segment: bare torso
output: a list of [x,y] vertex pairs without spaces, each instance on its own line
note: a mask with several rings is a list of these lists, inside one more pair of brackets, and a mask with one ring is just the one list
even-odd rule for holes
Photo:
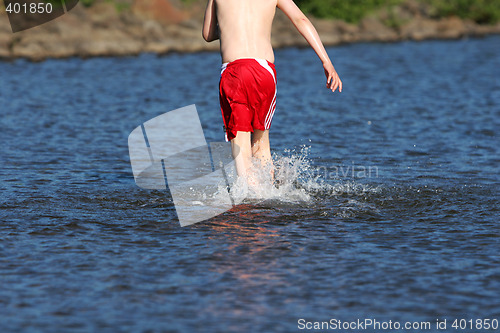
[[277,0],[215,0],[216,6],[217,19],[220,30],[220,44],[222,59],[223,62],[229,62],[243,58],[259,58],[274,62],[274,55],[271,43],[271,29],[276,9]]

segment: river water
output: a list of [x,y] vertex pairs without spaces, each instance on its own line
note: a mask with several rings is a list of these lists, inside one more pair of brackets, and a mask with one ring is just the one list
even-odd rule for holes
[[[344,92],[332,94],[324,86],[322,67],[312,50],[291,48],[275,51],[278,80],[278,103],[270,138],[276,160],[295,172],[290,179],[306,196],[298,200],[287,200],[287,191],[280,194],[282,198],[242,204],[208,221],[181,228],[169,191],[139,189],[133,178],[127,143],[129,132],[152,117],[195,103],[208,142],[224,141],[218,99],[220,56],[214,53],[172,54],[162,57],[146,54],[139,57],[51,60],[36,64],[21,60],[0,63],[1,146],[0,161],[0,327],[2,332],[90,332],[302,332],[300,322],[376,319],[380,322],[430,322],[436,332],[436,320],[447,320],[447,332],[455,319],[500,319],[499,153],[500,107],[500,36],[479,39],[347,45],[328,49],[344,84]],[[393,331],[370,327],[342,332]],[[483,331],[474,326],[469,332]]]

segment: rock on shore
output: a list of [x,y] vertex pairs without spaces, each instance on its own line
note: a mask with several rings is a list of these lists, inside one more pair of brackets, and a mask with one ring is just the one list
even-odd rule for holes
[[[0,59],[25,58],[36,61],[51,58],[137,55],[145,51],[160,54],[172,52],[216,51],[219,47],[217,42],[206,43],[201,36],[203,9],[200,5],[193,5],[189,11],[175,6],[168,0],[134,0],[128,10],[118,11],[114,4],[106,2],[99,2],[88,9],[79,4],[67,14],[43,25],[13,34],[5,11],[0,12]],[[489,26],[479,25],[473,22],[452,17],[437,20],[430,17],[410,0],[406,3],[390,10],[381,11],[365,18],[357,25],[349,24],[342,21],[312,19],[325,45],[336,45],[341,43],[366,42],[392,42],[402,40],[453,39],[470,36],[500,33],[500,24]],[[305,46],[306,42],[285,16],[278,10],[273,28],[272,41],[274,47]]]

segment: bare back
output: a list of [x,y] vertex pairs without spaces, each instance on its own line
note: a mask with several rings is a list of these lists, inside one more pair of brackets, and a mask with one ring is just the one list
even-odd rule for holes
[[223,62],[229,62],[243,58],[259,58],[274,62],[274,55],[271,43],[271,30],[277,4],[277,0],[215,0],[216,6],[217,19],[220,31],[220,43],[222,59]]

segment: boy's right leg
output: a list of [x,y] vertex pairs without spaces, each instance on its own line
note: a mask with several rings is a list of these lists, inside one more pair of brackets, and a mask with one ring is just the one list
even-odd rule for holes
[[232,155],[235,161],[237,174],[241,177],[248,177],[249,172],[252,165],[252,157],[251,136],[251,132],[238,131],[235,138],[231,140]]

